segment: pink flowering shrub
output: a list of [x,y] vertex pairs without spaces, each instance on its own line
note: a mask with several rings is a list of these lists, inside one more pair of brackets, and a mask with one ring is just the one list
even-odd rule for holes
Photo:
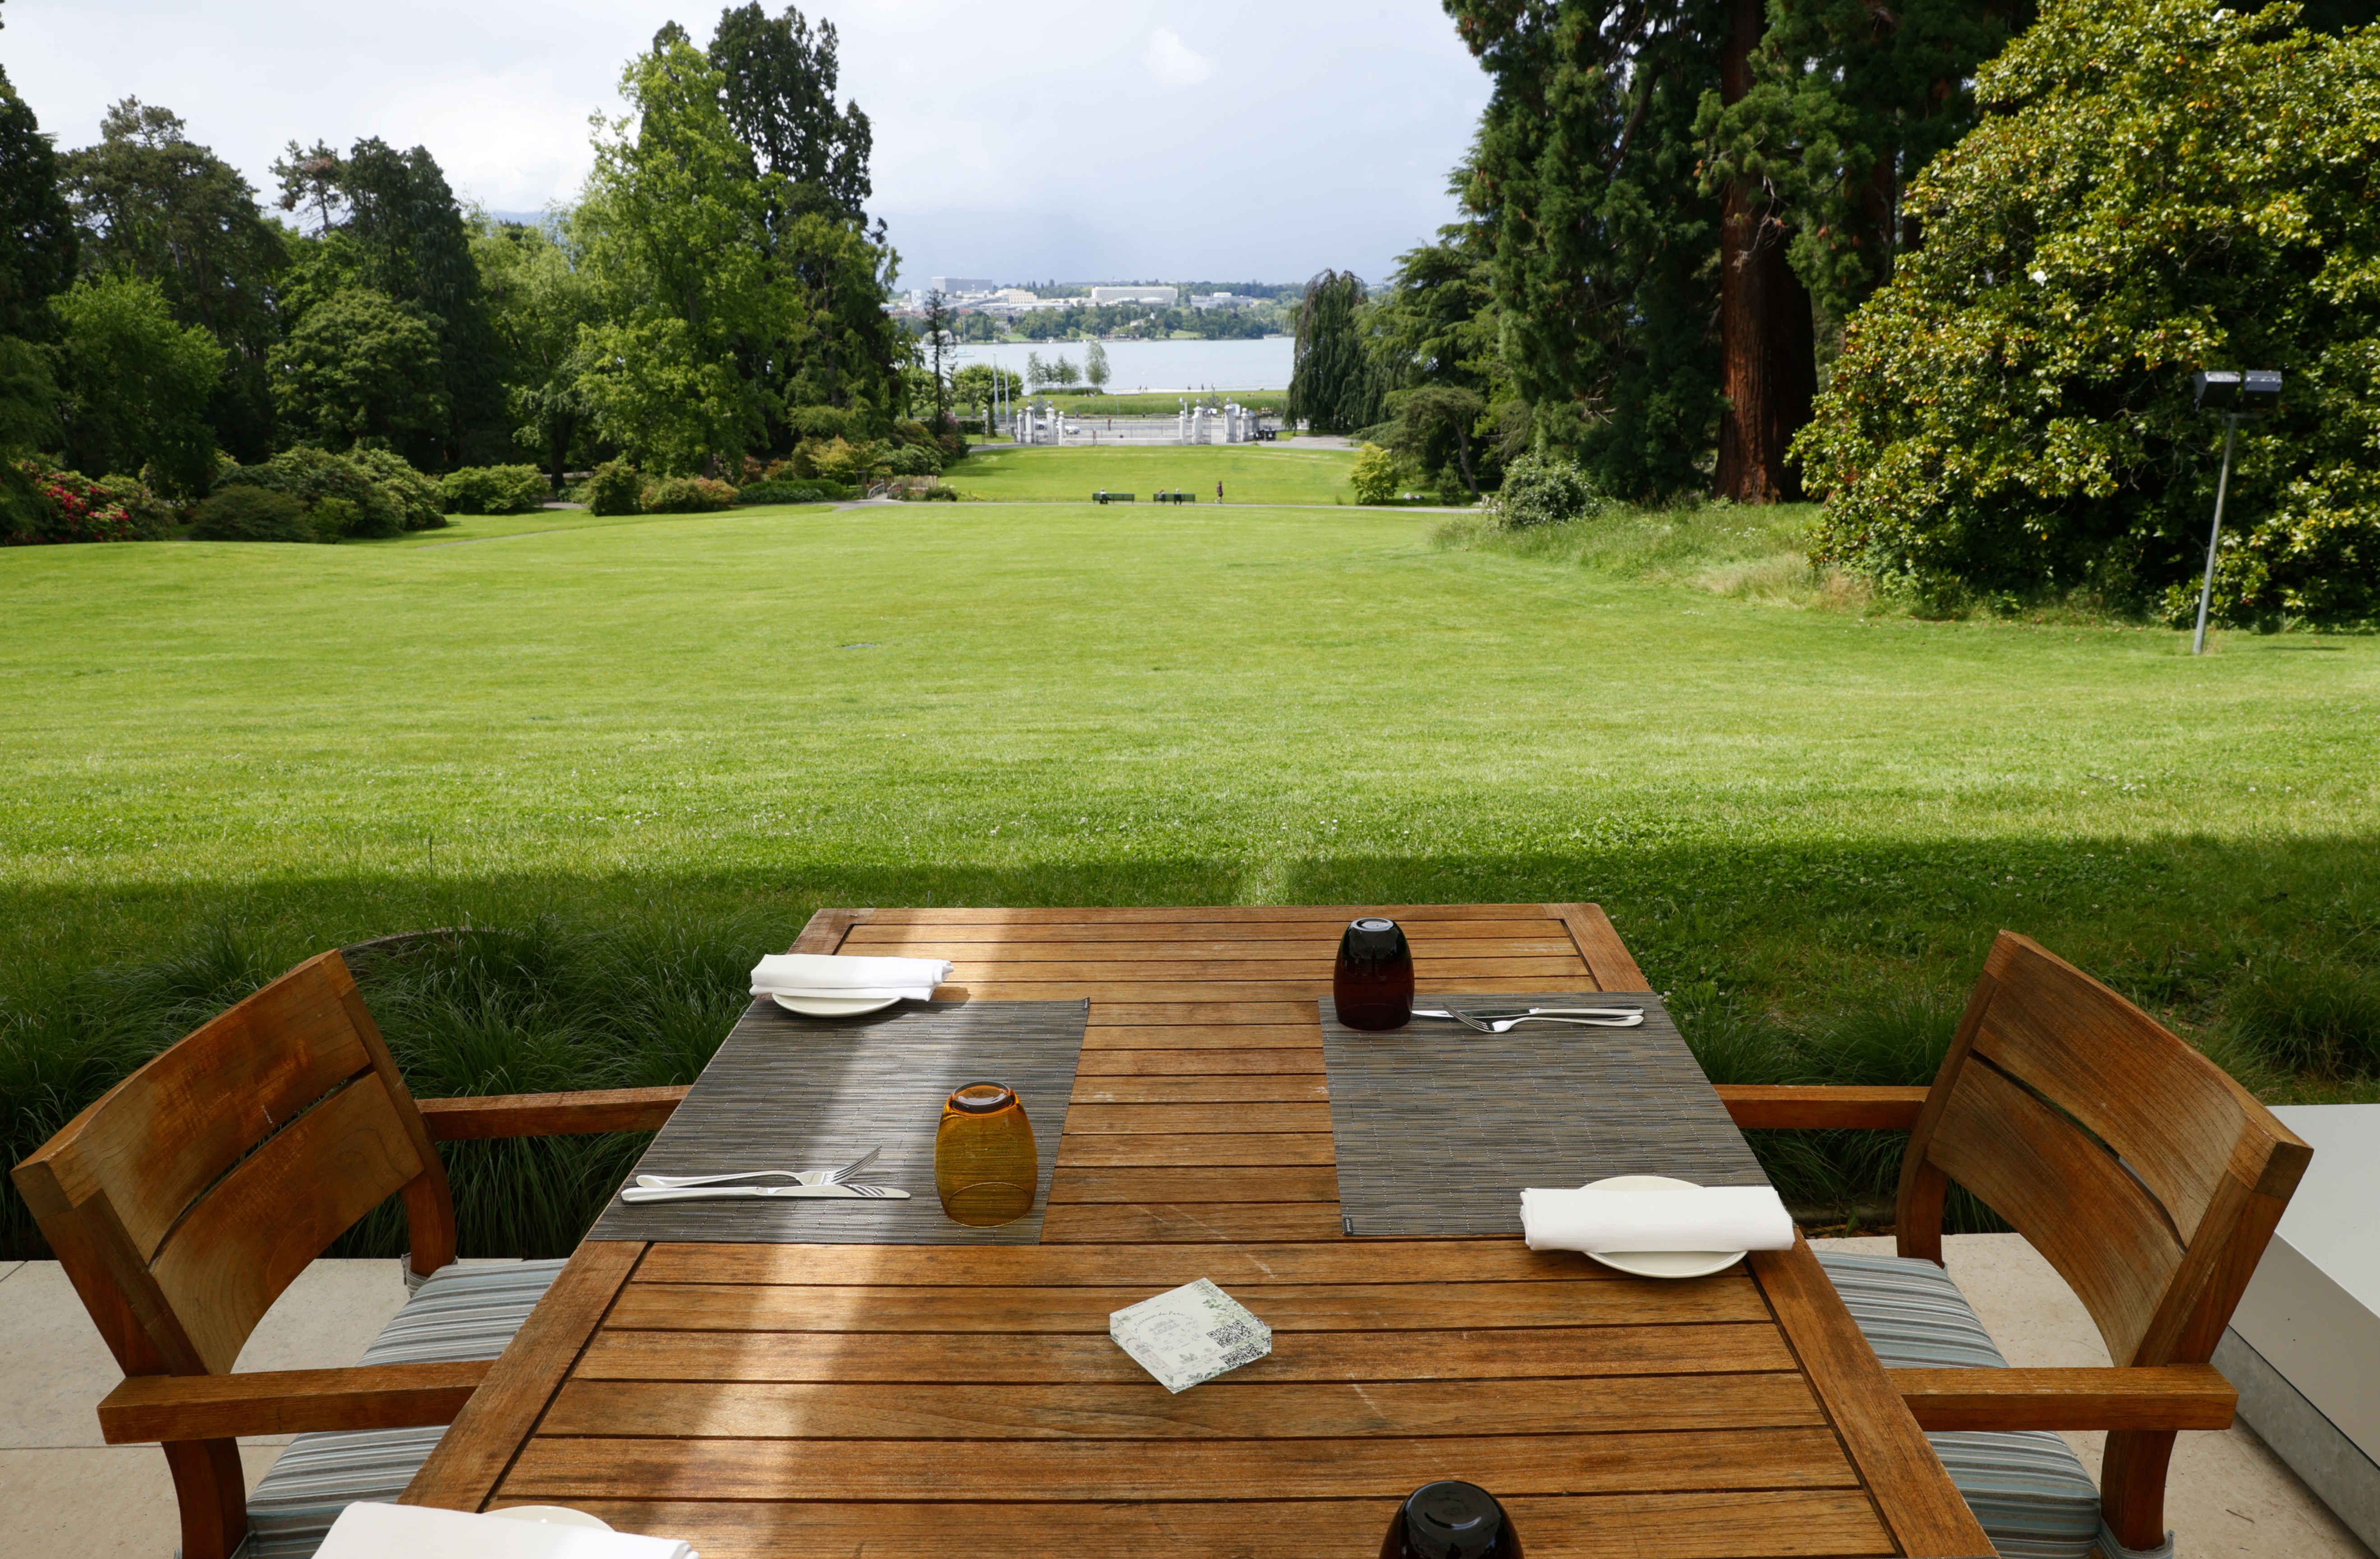
[[146,530],[133,515],[131,505],[103,484],[77,472],[48,469],[36,460],[19,460],[16,467],[33,490],[42,517],[34,530],[9,532],[0,539],[7,544],[31,544],[136,541],[145,539]]

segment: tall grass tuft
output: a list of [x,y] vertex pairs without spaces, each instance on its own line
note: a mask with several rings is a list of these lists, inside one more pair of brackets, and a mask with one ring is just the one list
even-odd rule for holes
[[[1708,983],[1672,993],[1671,1010],[1690,1048],[1713,1083],[1813,1086],[1925,1086],[1932,1083],[1956,1032],[1963,998],[1937,990],[1888,991],[1818,1021],[1797,1025],[1752,1012]],[[1903,1132],[1830,1130],[1754,1130],[1746,1136],[1780,1194],[1804,1223],[1877,1223],[1890,1218],[1907,1136]],[[1950,1232],[1999,1232],[2009,1226],[1965,1191],[1955,1188],[1944,1218]]]
[[2228,993],[2225,1016],[2230,1036],[2250,1044],[2278,1068],[2325,1082],[2380,1075],[2380,974],[2337,960],[2273,956],[2258,959]]

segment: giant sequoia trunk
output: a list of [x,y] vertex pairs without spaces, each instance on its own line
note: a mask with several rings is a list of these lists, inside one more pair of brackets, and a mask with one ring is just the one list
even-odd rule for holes
[[[1810,419],[1815,390],[1815,345],[1810,296],[1788,263],[1783,229],[1771,216],[1762,189],[1742,181],[1729,186],[1722,196],[1720,323],[1723,389],[1730,405],[1722,422],[1715,486],[1719,495],[1762,505],[1800,497],[1799,475],[1786,462],[1791,437]],[[1732,104],[1751,87],[1750,56],[1760,40],[1766,14],[1762,0],[1730,0],[1731,28],[1721,72],[1722,99]]]

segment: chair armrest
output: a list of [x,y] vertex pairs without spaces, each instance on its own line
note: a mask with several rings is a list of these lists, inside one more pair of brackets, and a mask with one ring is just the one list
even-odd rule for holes
[[486,1376],[492,1359],[220,1375],[127,1377],[99,1406],[98,1416],[106,1444],[178,1442],[327,1431],[372,1430],[450,1424]]
[[2201,1364],[2150,1367],[2051,1369],[1888,1369],[1886,1373],[1924,1431],[2092,1430],[2124,1431],[2222,1430],[2231,1426],[2238,1393],[2212,1365]]
[[689,1091],[686,1086],[671,1087],[540,1094],[469,1097],[419,1101],[418,1105],[432,1140],[455,1140],[658,1129]]
[[1718,1085],[1716,1090],[1736,1124],[1742,1127],[1908,1129],[1912,1127],[1931,1090],[1925,1087],[1818,1087],[1749,1085]]

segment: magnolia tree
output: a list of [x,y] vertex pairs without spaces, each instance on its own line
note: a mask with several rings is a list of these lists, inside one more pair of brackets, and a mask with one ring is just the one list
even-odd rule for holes
[[2288,380],[2277,411],[2241,429],[2216,599],[2226,620],[2360,619],[2380,613],[2380,29],[2330,38],[2293,30],[2294,4],[2245,15],[2186,0],[2059,0],[1981,75],[1977,92],[1990,112],[1968,137],[1932,164],[1911,195],[1925,242],[1852,319],[1816,420],[1795,444],[1813,486],[1828,495],[1820,544],[1825,555],[1927,588],[2040,592],[2085,588],[2181,614],[2194,599],[2223,443],[2221,421],[2192,408],[2192,374],[2202,368],[2279,369]]

